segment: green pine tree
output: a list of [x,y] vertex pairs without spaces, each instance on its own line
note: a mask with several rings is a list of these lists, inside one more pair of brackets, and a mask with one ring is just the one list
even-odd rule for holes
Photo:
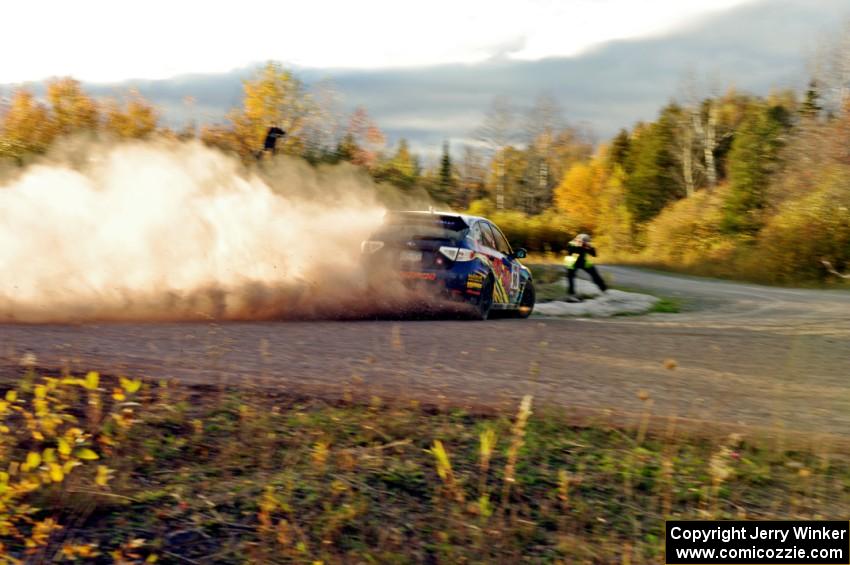
[[621,129],[618,133],[612,140],[610,144],[610,148],[608,154],[608,166],[613,169],[616,165],[625,168],[630,147],[631,142],[629,134],[625,129]]
[[821,96],[816,79],[812,79],[809,83],[808,88],[805,94],[805,98],[800,109],[800,113],[804,116],[812,118],[817,118],[823,109],[820,103]]
[[443,145],[443,149],[438,176],[438,188],[437,192],[434,196],[443,201],[450,201],[456,194],[456,185],[448,140]]
[[779,165],[780,151],[783,145],[783,139],[790,125],[790,116],[788,110],[782,106],[769,106],[762,104],[752,108],[737,131],[728,158],[730,189],[724,205],[723,229],[729,232],[744,233],[755,233],[761,227],[763,219],[763,211],[767,203],[767,191],[771,177]]
[[624,185],[626,207],[638,224],[645,222],[654,217],[669,203],[684,196],[684,191],[676,179],[677,164],[672,152],[674,140],[675,115],[680,109],[671,105],[664,109],[656,122],[640,127],[630,144],[625,169],[629,173]]

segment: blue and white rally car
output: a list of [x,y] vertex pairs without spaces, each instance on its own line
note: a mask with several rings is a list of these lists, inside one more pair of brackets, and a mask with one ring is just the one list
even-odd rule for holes
[[522,318],[528,317],[534,308],[535,294],[531,272],[518,261],[526,256],[526,250],[521,248],[514,251],[499,228],[485,218],[453,213],[422,211],[388,212],[381,228],[361,244],[363,261],[373,281],[389,276],[397,276],[408,284],[428,287],[449,298],[470,304],[476,318],[487,319],[492,310],[503,310]]

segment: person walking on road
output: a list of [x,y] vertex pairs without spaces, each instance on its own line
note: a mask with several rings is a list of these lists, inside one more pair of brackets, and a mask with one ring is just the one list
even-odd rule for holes
[[596,285],[603,293],[607,291],[607,286],[595,267],[593,265],[591,258],[596,256],[596,249],[590,244],[591,240],[590,235],[582,233],[576,236],[567,246],[567,255],[564,260],[567,271],[568,293],[568,301],[578,301],[575,291],[575,280],[578,269],[582,269],[589,274],[591,278]]

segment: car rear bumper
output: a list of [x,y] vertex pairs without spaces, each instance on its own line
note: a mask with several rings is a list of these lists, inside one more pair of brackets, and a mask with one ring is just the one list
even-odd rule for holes
[[485,277],[474,269],[450,269],[448,270],[401,270],[397,273],[406,286],[421,289],[427,289],[457,299],[465,299],[479,296]]

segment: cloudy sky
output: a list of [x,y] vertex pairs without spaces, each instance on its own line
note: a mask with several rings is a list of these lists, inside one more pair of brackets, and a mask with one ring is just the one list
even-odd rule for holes
[[574,55],[606,41],[657,34],[733,6],[744,4],[745,0],[433,0],[424,3],[393,0],[313,0],[309,2],[264,1],[260,0],[197,1],[149,0],[144,2],[93,0],[77,2],[35,0],[4,5],[4,20],[25,25],[5,25],[0,40],[0,51],[18,55],[5,59],[0,71],[0,82],[14,82],[40,79],[57,74],[70,74],[88,81],[117,81],[134,78],[160,79],[191,72],[222,72],[272,58],[303,67],[334,68],[380,68],[480,62],[501,54],[520,61]]
[[[162,106],[167,120],[217,120],[240,99],[240,81],[263,61],[276,59],[295,69],[308,83],[331,78],[346,108],[364,104],[391,138],[408,137],[419,147],[438,146],[444,137],[458,143],[468,139],[493,96],[508,95],[521,108],[543,92],[558,99],[568,119],[590,127],[602,138],[641,119],[648,119],[669,99],[680,94],[687,77],[693,76],[705,94],[731,85],[759,93],[782,87],[799,87],[808,77],[808,64],[825,39],[836,34],[850,14],[849,0],[432,0],[428,2],[317,0],[302,2],[150,0],[143,2],[89,0],[79,2],[30,0],[4,6],[0,51],[6,55],[0,68],[0,84],[8,85],[68,74],[84,81],[89,89],[104,95],[132,85]],[[193,95],[196,104],[188,110],[182,100]]]

